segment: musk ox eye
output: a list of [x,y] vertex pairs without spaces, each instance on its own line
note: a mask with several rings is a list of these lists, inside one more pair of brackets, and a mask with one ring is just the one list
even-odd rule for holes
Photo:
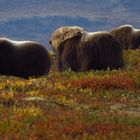
[[52,41],[50,39],[49,44],[53,45],[52,44]]

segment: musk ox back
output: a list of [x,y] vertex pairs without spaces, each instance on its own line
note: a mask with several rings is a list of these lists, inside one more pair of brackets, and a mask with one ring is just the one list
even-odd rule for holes
[[46,74],[48,74],[50,67],[50,57],[48,52],[46,48],[40,44],[36,42],[30,41],[13,41],[6,38],[0,38],[0,74],[3,75],[10,75],[17,76],[25,78],[33,77],[37,77]]
[[74,71],[85,71],[93,69],[96,70],[105,70],[109,68],[110,69],[117,69],[121,68],[125,65],[124,64],[122,56],[122,50],[120,44],[110,33],[106,32],[98,32],[90,33],[86,32],[83,28],[79,27],[71,26],[65,26],[67,27],[62,27],[57,29],[52,35],[51,40],[50,42],[54,51],[55,51],[58,63],[58,70],[61,71],[68,70],[69,68]]
[[122,26],[115,28],[111,31],[111,34],[120,42],[123,49],[137,49],[140,45],[140,31],[139,29],[135,29],[132,25],[122,25]]

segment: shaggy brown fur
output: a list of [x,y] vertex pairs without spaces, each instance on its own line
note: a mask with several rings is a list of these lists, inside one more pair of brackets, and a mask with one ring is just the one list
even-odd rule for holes
[[45,47],[40,44],[36,42],[28,41],[13,41],[6,38],[0,38],[0,74],[3,75],[10,75],[17,76],[25,78],[29,78],[31,76],[37,77],[46,74],[48,74],[50,67],[50,57],[48,52]]
[[[124,64],[122,56],[122,51],[121,47],[119,43],[110,33],[104,32],[87,33],[87,32],[82,29],[84,28],[76,27],[71,27],[67,26],[69,27],[64,27],[57,29],[52,35],[51,42],[52,47],[56,54],[58,63],[58,70],[61,71],[68,70],[69,68],[74,71],[86,71],[92,69],[96,70],[109,69],[107,68],[113,69],[117,69],[121,68],[125,65]],[[70,37],[67,37],[66,31],[68,29],[69,34],[68,36]],[[61,36],[59,40],[58,35]],[[63,35],[63,30],[65,31]],[[62,32],[59,34],[60,30]],[[72,32],[71,36],[70,32]]]
[[133,33],[132,40],[132,48],[130,49],[135,49],[140,48],[140,30],[136,29],[135,29]]
[[111,31],[112,35],[115,36],[116,39],[120,42],[122,47],[124,48],[122,49],[137,49],[140,45],[140,30],[133,28],[133,26],[129,25],[123,25],[121,26],[116,28]]

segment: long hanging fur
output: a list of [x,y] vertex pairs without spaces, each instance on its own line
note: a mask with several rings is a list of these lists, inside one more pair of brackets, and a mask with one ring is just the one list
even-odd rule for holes
[[135,49],[139,48],[140,44],[140,31],[139,29],[135,29],[132,25],[122,25],[122,26],[115,28],[111,31],[111,33],[120,43],[122,47],[122,48],[127,50],[128,49]]
[[50,57],[48,51],[45,47],[40,44],[36,42],[30,41],[13,41],[7,38],[0,38],[0,74],[3,75],[10,75],[17,76],[25,78],[33,77],[31,76],[37,77],[48,73],[50,69]]
[[[58,37],[55,38],[55,34],[59,35],[59,32],[60,30],[62,31],[61,28],[56,30],[53,34],[52,38],[51,38],[51,45],[57,56],[57,61],[58,61],[58,69],[60,71],[68,70],[70,68],[71,70],[79,72],[78,71],[87,71],[88,70],[94,69],[94,70],[102,70],[103,69],[118,69],[124,66],[123,57],[122,57],[122,49],[119,42],[111,34],[107,32],[93,32],[93,33],[89,33],[84,30],[78,30],[78,33],[75,33],[77,31],[77,28],[76,27],[70,27],[70,29],[76,29],[76,31],[72,31],[72,35],[70,37],[60,41]],[[64,29],[65,28],[65,33],[68,28],[68,33],[70,35],[69,27],[62,27]],[[60,38],[65,38],[66,34],[64,33],[64,36],[62,32],[60,34],[61,37]],[[80,29],[80,27],[78,27],[78,29]],[[57,43],[57,41],[60,43]]]

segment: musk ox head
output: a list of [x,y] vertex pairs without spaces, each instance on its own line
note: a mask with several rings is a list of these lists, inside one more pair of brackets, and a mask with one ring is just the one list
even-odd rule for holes
[[71,38],[75,36],[82,36],[82,32],[84,31],[84,28],[76,26],[64,26],[66,27],[62,27],[57,29],[53,32],[51,37],[50,44],[51,44],[54,51],[57,51],[60,44],[66,40]]
[[98,69],[98,70],[110,68],[111,69],[118,69],[123,67],[124,65],[122,57],[122,50],[120,44],[114,37],[111,33],[107,32],[96,32],[90,33],[85,31],[83,28],[79,27],[75,27],[71,26],[73,27],[63,27],[58,29],[53,33],[52,34],[51,42],[52,48],[56,50],[55,51],[57,57],[58,69],[60,71],[64,71],[70,69],[74,71],[86,71],[92,69]]
[[17,76],[25,78],[33,77],[37,77],[43,75],[48,74],[48,73],[50,69],[50,58],[47,48],[42,45],[36,42],[32,41],[14,41],[7,38],[0,38],[0,74],[3,75],[8,75]]
[[136,29],[131,25],[122,25],[122,26],[115,28],[111,31],[112,35],[120,42],[122,47],[124,48],[122,49],[135,49],[139,47],[140,45],[140,30]]

